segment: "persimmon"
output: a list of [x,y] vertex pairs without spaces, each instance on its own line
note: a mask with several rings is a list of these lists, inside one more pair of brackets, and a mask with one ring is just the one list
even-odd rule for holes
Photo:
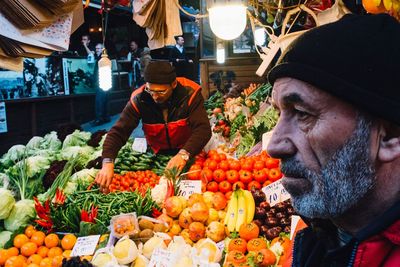
[[246,257],[243,252],[235,250],[231,250],[233,251],[229,251],[227,257],[227,262],[235,263],[238,264],[246,262]]
[[275,265],[276,260],[276,256],[270,249],[264,248],[256,252],[255,261],[257,265],[257,266],[264,267]]
[[250,251],[254,251],[256,252],[262,249],[263,249],[267,248],[267,244],[265,240],[261,238],[255,238],[248,241],[247,245],[247,249],[250,253]]
[[246,224],[242,224],[239,229],[239,236],[247,241],[258,237],[259,235],[259,227],[254,223],[253,222]]
[[247,243],[245,239],[241,238],[235,238],[230,241],[228,247],[228,251],[239,251],[243,253],[246,253],[247,249]]

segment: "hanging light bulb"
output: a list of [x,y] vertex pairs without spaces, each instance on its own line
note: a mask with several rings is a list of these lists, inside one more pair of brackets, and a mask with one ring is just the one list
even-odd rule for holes
[[99,86],[103,91],[107,91],[111,89],[112,87],[112,76],[111,63],[110,59],[109,59],[105,48],[103,48],[103,50],[101,58],[98,63],[99,73]]
[[217,63],[222,64],[225,62],[225,48],[222,42],[219,42],[217,46],[217,50],[216,54],[217,58]]
[[225,40],[232,40],[240,36],[246,27],[247,21],[246,13],[247,7],[242,4],[241,1],[233,1],[225,0],[217,4],[211,4],[208,10],[210,26],[213,33],[219,38]]

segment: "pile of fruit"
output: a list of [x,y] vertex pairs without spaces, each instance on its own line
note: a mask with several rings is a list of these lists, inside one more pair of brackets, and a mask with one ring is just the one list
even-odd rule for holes
[[229,199],[232,192],[235,187],[250,190],[253,188],[260,189],[265,186],[280,179],[282,176],[279,166],[279,160],[272,158],[264,151],[259,155],[248,157],[243,157],[238,160],[234,159],[228,159],[226,155],[215,150],[211,150],[207,153],[204,152],[197,156],[195,162],[189,170],[188,179],[193,180],[201,180],[205,183],[207,191],[225,193],[228,199]]
[[0,249],[0,266],[11,267],[57,267],[61,266],[64,258],[69,258],[77,239],[75,235],[71,234],[67,234],[60,239],[59,236],[53,233],[46,235],[43,231],[38,231],[32,226],[28,226],[23,233],[16,235],[13,240],[13,246],[7,249]]
[[160,177],[156,174],[149,170],[144,171],[136,171],[126,172],[123,174],[114,174],[113,179],[109,187],[109,192],[122,191],[130,191],[132,192],[136,190],[140,192],[146,192],[147,188],[155,188],[153,187],[159,183]]

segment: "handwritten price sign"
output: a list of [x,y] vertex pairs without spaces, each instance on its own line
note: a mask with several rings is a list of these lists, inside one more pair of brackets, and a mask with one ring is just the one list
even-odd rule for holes
[[269,202],[271,207],[272,206],[273,206],[290,198],[290,197],[289,193],[285,190],[280,180],[277,181],[267,186],[262,188],[262,191],[265,193],[267,202]]
[[151,267],[170,267],[173,260],[173,257],[172,252],[160,248],[156,248],[153,253],[149,264],[148,266]]
[[179,186],[179,188],[178,195],[182,196],[188,199],[190,195],[194,194],[195,193],[201,193],[201,189],[202,183],[200,180],[181,180]]
[[92,235],[90,236],[78,237],[77,241],[71,253],[71,256],[78,256],[93,255],[100,237],[100,235]]

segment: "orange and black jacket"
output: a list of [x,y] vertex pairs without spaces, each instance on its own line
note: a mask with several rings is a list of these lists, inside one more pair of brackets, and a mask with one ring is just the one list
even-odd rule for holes
[[125,144],[132,132],[142,119],[143,130],[148,144],[155,153],[175,153],[182,148],[189,152],[192,156],[198,154],[208,142],[211,136],[211,130],[210,125],[204,105],[204,100],[201,94],[201,89],[199,85],[187,79],[179,77],[177,86],[168,100],[164,107],[168,109],[168,117],[165,122],[161,106],[155,103],[150,95],[145,91],[143,86],[133,92],[130,100],[122,112],[119,119],[108,133],[103,146],[103,158],[110,158],[115,159],[121,147]]

